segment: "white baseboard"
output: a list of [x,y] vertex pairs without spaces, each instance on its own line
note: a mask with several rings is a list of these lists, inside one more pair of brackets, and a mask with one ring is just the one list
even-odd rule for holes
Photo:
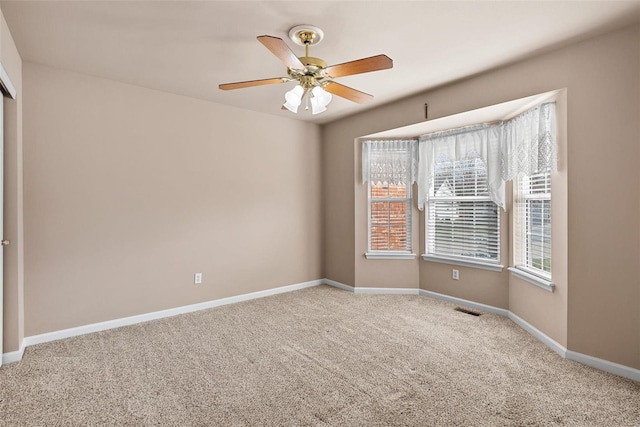
[[329,279],[323,279],[323,283],[327,285],[335,287],[346,291],[353,292],[354,292],[354,287]]
[[23,339],[20,349],[12,352],[3,353],[2,356],[2,365],[3,365],[19,361],[22,359],[24,352],[25,348],[25,344]]
[[566,350],[566,358],[592,367],[604,371],[640,382],[640,370],[591,356],[569,350]]
[[2,365],[20,361],[27,346],[38,344],[139,323],[220,306],[269,296],[316,286],[324,284],[350,292],[368,294],[401,294],[420,295],[435,298],[479,310],[507,317],[526,331],[556,352],[562,357],[571,360],[611,373],[640,382],[640,370],[576,352],[568,350],[551,338],[518,316],[508,310],[442,294],[422,289],[406,288],[386,288],[354,287],[329,279],[320,279],[310,281],[210,301],[113,320],[27,337],[23,341],[19,350],[2,354]]
[[259,291],[195,304],[168,309],[144,314],[102,322],[26,337],[23,345],[28,346],[52,341],[86,334],[140,323],[197,311],[220,306],[269,296],[302,289],[319,285],[325,283],[322,279],[306,282]]
[[512,321],[518,325],[527,332],[546,345],[551,349],[560,355],[561,357],[566,358],[567,349],[563,346],[518,316],[512,312],[509,311],[508,316]]
[[389,288],[367,287],[354,287],[332,280],[328,279],[324,279],[323,282],[328,285],[344,290],[355,293],[364,294],[392,294],[415,295],[419,295],[419,289],[415,288]]
[[355,287],[354,292],[358,294],[381,294],[412,295],[419,295],[419,289],[415,288],[388,288],[366,287]]
[[508,310],[492,306],[463,299],[422,289],[419,290],[420,295],[426,296],[450,302],[483,311],[507,317],[509,313]]

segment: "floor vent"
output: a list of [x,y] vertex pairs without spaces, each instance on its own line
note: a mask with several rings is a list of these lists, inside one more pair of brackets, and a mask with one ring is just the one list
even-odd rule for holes
[[481,314],[482,313],[472,311],[464,308],[458,307],[457,307],[453,310],[457,311],[471,315],[476,316],[480,316]]

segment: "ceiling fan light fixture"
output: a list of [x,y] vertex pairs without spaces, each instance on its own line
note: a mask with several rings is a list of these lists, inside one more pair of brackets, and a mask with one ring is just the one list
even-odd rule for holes
[[283,105],[286,109],[294,113],[297,113],[298,108],[302,101],[302,97],[304,93],[304,89],[300,85],[296,85],[293,89],[290,90],[285,93],[285,102]]
[[293,105],[287,102],[285,102],[282,106],[293,113],[297,113],[297,112],[299,105]]
[[332,99],[332,95],[323,88],[320,86],[316,86],[312,91],[313,96],[318,99],[318,102],[322,105],[326,106],[330,103]]
[[323,112],[327,110],[326,106],[319,105],[316,101],[315,103],[313,98],[312,97],[311,103],[312,111],[312,115],[315,115]]
[[313,87],[311,99],[312,113],[313,115],[321,113],[327,110],[326,106],[331,102],[332,98],[331,94],[327,92],[320,86]]

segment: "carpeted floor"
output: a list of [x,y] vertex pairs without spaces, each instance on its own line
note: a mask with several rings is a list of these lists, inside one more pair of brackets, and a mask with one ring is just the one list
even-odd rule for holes
[[640,384],[563,359],[507,319],[490,313],[477,317],[454,311],[454,305],[420,296],[354,294],[325,286],[321,286],[185,315],[29,347],[22,361],[0,368],[0,426],[157,426],[542,426],[561,425],[584,426],[640,426]]

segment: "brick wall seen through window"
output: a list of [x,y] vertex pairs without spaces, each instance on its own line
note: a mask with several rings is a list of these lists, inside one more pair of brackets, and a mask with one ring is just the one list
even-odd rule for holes
[[371,202],[370,211],[370,250],[377,251],[381,251],[410,250],[410,243],[406,240],[410,239],[410,234],[407,213],[411,209],[410,200],[410,195],[405,184],[398,185],[383,183],[370,184],[370,198]]

